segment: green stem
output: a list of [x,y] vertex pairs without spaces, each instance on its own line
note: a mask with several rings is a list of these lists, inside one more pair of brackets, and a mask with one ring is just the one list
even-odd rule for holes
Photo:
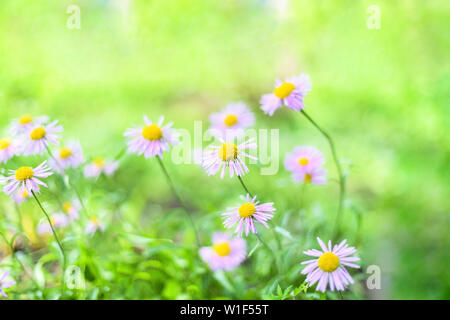
[[330,135],[319,126],[303,109],[301,112],[308,120],[310,122],[316,127],[327,140],[329,144],[336,167],[338,172],[340,189],[339,200],[337,213],[335,221],[335,225],[333,235],[334,240],[338,236],[339,232],[339,228],[340,220],[342,212],[344,199],[345,195],[345,178],[340,164],[338,158],[334,142]]
[[196,238],[197,244],[200,248],[200,240],[197,228],[193,219],[187,207],[178,194],[174,184],[167,171],[163,163],[161,158],[158,156],[156,156],[156,160],[157,159],[171,189],[173,193],[184,210],[191,224],[194,231]]

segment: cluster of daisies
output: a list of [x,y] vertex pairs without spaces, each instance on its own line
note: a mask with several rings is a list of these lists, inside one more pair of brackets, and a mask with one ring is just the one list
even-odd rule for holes
[[[43,180],[54,173],[64,176],[68,169],[82,169],[85,178],[98,178],[101,174],[112,175],[118,167],[118,162],[102,158],[95,158],[85,163],[80,143],[71,140],[61,147],[59,141],[64,128],[55,121],[51,121],[46,117],[34,117],[26,115],[12,121],[6,136],[0,139],[0,163],[6,164],[14,156],[40,155],[47,157],[38,167],[25,166],[10,170],[0,181],[4,184],[3,191],[19,204],[39,193],[41,187],[48,187]],[[237,177],[243,185],[242,177],[250,172],[245,159],[259,160],[250,153],[258,147],[253,138],[237,143],[245,134],[245,130],[255,125],[255,116],[244,102],[235,102],[229,104],[226,108],[210,117],[211,129],[216,132],[217,143],[206,148],[201,157],[201,164],[208,175],[214,175],[220,172],[220,177],[224,178],[227,172],[230,178]],[[276,210],[273,202],[262,203],[245,188],[246,193],[237,205],[226,208],[222,214],[224,229],[234,229],[235,236],[224,232],[215,232],[212,237],[212,246],[199,248],[199,256],[214,270],[231,270],[239,266],[247,257],[246,242],[243,237],[258,233],[258,225],[269,228],[268,222],[273,218]],[[311,286],[317,283],[316,290],[324,292],[329,285],[330,290],[342,290],[353,281],[345,267],[360,268],[354,262],[360,259],[352,256],[357,250],[347,245],[345,240],[333,247],[330,241],[327,246],[318,238],[321,251],[314,249],[303,252],[314,258],[302,263],[306,265],[302,273],[307,275],[306,281]],[[164,123],[164,116],[154,122],[144,115],[144,124],[126,130],[127,146],[128,153],[133,153],[148,159],[155,157],[162,159],[163,153],[170,150],[171,146],[180,143],[180,136],[170,123]],[[289,78],[284,81],[276,80],[273,93],[263,95],[260,101],[261,107],[265,114],[272,116],[276,110],[283,105],[297,112],[304,108],[304,97],[311,88],[308,75],[302,74],[300,76]],[[325,159],[322,153],[312,146],[297,146],[285,157],[285,168],[292,173],[292,180],[306,184],[324,184],[326,180],[326,171],[323,167]],[[49,224],[47,220],[39,224],[37,229],[39,234],[50,233],[52,228],[64,228],[74,221],[79,220],[83,206],[80,199],[72,199],[61,205],[60,211],[51,215]],[[85,233],[92,234],[97,230],[104,230],[104,225],[95,217],[90,217],[85,228]],[[5,294],[3,289],[13,285],[12,280],[5,280],[9,274],[0,276],[0,293]]]

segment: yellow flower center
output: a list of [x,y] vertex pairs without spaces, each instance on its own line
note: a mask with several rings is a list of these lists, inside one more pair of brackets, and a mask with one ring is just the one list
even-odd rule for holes
[[50,224],[54,227],[56,222],[54,218],[52,217],[50,217]]
[[238,150],[237,146],[233,143],[227,143],[229,142],[225,143],[219,148],[218,153],[218,157],[224,161],[228,161],[236,159],[238,154]]
[[246,218],[250,217],[256,212],[256,208],[254,204],[252,203],[246,203],[242,205],[241,205],[238,211],[239,211],[239,215],[244,218]]
[[295,85],[291,83],[287,82],[283,82],[281,85],[276,88],[275,87],[274,93],[278,98],[283,99],[289,96],[294,89],[295,89]]
[[303,158],[305,157],[301,158],[298,160],[298,162],[300,166],[304,166],[308,164],[309,163],[309,159],[307,158]]
[[33,117],[30,115],[23,115],[23,116],[19,118],[19,123],[22,125],[24,125],[32,122],[33,121]]
[[234,126],[237,122],[238,120],[237,116],[236,116],[232,114],[231,114],[227,116],[224,120],[225,125],[229,127],[230,127]]
[[306,184],[311,183],[312,177],[312,175],[308,173],[306,173],[304,177],[304,183]]
[[92,217],[90,219],[91,221],[95,226],[99,226],[99,222],[97,218],[96,217]]
[[62,148],[60,151],[60,157],[61,159],[65,159],[71,156],[72,155],[72,151],[70,149],[66,148]]
[[332,272],[336,270],[339,266],[339,257],[333,253],[331,252],[325,252],[318,260],[318,265],[320,269],[326,272]]
[[147,126],[144,127],[142,131],[142,135],[145,139],[153,141],[161,139],[163,133],[161,129],[158,125],[154,124]]
[[67,202],[63,203],[63,208],[64,212],[69,213],[72,208],[72,204],[70,202]]
[[1,138],[0,141],[0,150],[3,150],[7,148],[11,145],[11,142],[8,140],[4,138]]
[[18,181],[23,181],[32,178],[34,173],[32,168],[30,167],[22,167],[18,169],[17,169],[15,173],[15,176]]
[[29,194],[25,188],[22,194],[22,197],[25,198],[29,196]]
[[95,158],[93,161],[93,162],[97,167],[101,169],[104,168],[105,164],[105,162],[103,158],[99,157],[100,158]]
[[230,254],[231,250],[230,246],[228,242],[221,242],[223,243],[218,243],[213,245],[213,249],[217,255],[222,256],[226,256]]
[[42,127],[37,127],[31,132],[30,137],[33,140],[39,140],[45,137],[46,133],[46,130]]

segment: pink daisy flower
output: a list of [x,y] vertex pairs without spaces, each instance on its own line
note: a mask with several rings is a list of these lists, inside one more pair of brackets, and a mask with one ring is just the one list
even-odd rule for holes
[[54,160],[52,157],[49,161],[49,164],[54,170],[60,174],[63,174],[65,169],[70,168],[76,168],[84,162],[84,159],[81,146],[79,142],[70,141],[67,145],[59,149],[57,154],[56,154]]
[[7,271],[1,272],[0,279],[0,293],[5,297],[7,297],[7,295],[5,291],[3,290],[13,286],[17,283],[9,277],[10,272],[8,269]]
[[173,123],[169,123],[163,126],[164,117],[161,116],[157,124],[152,123],[146,115],[144,118],[145,126],[138,128],[130,128],[125,132],[124,136],[133,138],[128,143],[128,151],[131,153],[136,153],[141,156],[143,153],[145,158],[150,158],[156,156],[162,157],[164,151],[168,151],[171,145],[179,143],[179,135],[172,127]]
[[300,170],[292,173],[292,180],[306,184],[310,184],[310,183],[314,184],[319,185],[325,184],[327,180],[326,176],[327,172],[327,170],[320,168],[315,168],[317,169],[307,170]]
[[252,199],[248,193],[246,196],[246,202],[237,207],[228,207],[226,212],[221,214],[225,221],[223,223],[225,228],[229,229],[237,224],[235,232],[241,236],[244,230],[246,236],[251,232],[256,234],[257,232],[255,225],[256,221],[268,228],[267,221],[273,218],[274,212],[276,210],[273,206],[273,202],[261,204],[256,199],[255,195]]
[[328,248],[319,237],[317,240],[322,250],[322,251],[314,249],[305,251],[302,253],[316,258],[314,259],[302,262],[302,263],[307,265],[301,273],[303,274],[307,274],[306,281],[311,286],[318,282],[316,289],[316,291],[325,292],[329,282],[330,290],[332,291],[336,290],[343,291],[347,285],[354,283],[352,278],[346,269],[346,267],[355,268],[360,268],[360,266],[352,263],[361,259],[357,257],[348,257],[356,252],[355,247],[349,247],[346,243],[347,240],[343,240],[339,245],[334,245],[332,248],[331,239],[328,243]]
[[18,190],[26,190],[29,195],[32,191],[36,192],[34,193],[39,193],[39,185],[46,187],[47,185],[37,178],[46,178],[53,174],[48,166],[45,161],[36,168],[28,167],[21,167],[16,170],[9,170],[10,175],[12,176],[0,178],[0,183],[7,183],[3,190],[6,194],[11,195]]
[[25,188],[19,188],[15,193],[14,191],[13,197],[14,201],[18,204],[22,203],[23,202],[28,198],[31,196],[27,191]]
[[0,163],[5,163],[14,156],[19,153],[19,151],[17,147],[16,142],[10,139],[4,138],[0,138]]
[[50,143],[57,145],[60,137],[58,134],[63,131],[63,127],[57,124],[59,120],[56,120],[46,125],[38,125],[34,127],[23,137],[23,154],[28,155],[43,154],[46,149]]
[[246,242],[241,238],[233,238],[226,234],[217,232],[213,234],[212,243],[214,244],[210,247],[202,247],[199,251],[200,256],[210,267],[213,271],[222,270],[226,270],[226,271],[234,269],[244,261],[246,257]]
[[256,143],[253,142],[253,138],[246,141],[238,145],[237,145],[232,142],[226,142],[220,138],[219,139],[222,144],[219,146],[211,146],[204,152],[202,166],[206,171],[208,175],[215,175],[221,169],[221,178],[224,178],[226,169],[228,166],[230,178],[235,174],[237,176],[244,176],[249,170],[243,160],[244,156],[253,160],[257,160],[257,158],[243,151],[249,149],[256,149]]
[[[57,228],[61,228],[65,227],[69,225],[69,221],[68,217],[64,214],[60,213],[55,213],[57,214],[53,214],[50,218],[51,225],[56,229]],[[50,224],[47,220],[48,219],[42,219],[40,224],[38,225],[37,229],[37,233],[39,234],[52,233],[52,230]]]
[[10,130],[13,135],[15,136],[20,134],[29,132],[33,127],[44,124],[44,123],[48,122],[48,118],[49,117],[45,116],[34,117],[28,114],[24,115],[17,119],[13,120],[10,126]]
[[64,202],[62,205],[63,212],[68,216],[71,221],[75,220],[79,218],[79,212],[81,209],[81,205],[78,199],[75,199],[70,202]]
[[308,75],[304,74],[300,74],[299,76],[287,78],[284,82],[276,78],[274,92],[272,93],[263,95],[260,101],[261,107],[265,114],[272,116],[275,111],[284,104],[287,107],[295,111],[299,111],[304,108],[303,99],[307,92],[311,90],[311,83]]
[[324,156],[319,150],[314,147],[310,146],[301,146],[303,147],[296,146],[293,151],[286,156],[285,161],[285,165],[286,169],[294,173],[295,172],[303,170],[310,171],[316,169],[320,167],[324,164]]
[[216,130],[221,133],[222,137],[232,138],[244,135],[244,129],[253,125],[255,121],[253,113],[249,109],[245,103],[241,102],[232,102],[223,110],[210,116],[211,125],[211,129]]
[[101,224],[97,217],[91,217],[88,222],[88,223],[85,228],[85,233],[86,233],[92,236],[98,230],[100,230],[102,233],[105,229],[105,225]]
[[117,170],[118,166],[118,162],[116,161],[110,161],[100,157],[98,157],[84,167],[84,173],[85,177],[90,178],[98,178],[100,174],[104,173],[106,176],[110,176]]

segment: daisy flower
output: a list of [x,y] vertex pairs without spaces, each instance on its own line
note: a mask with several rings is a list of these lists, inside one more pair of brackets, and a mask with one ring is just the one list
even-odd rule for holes
[[18,204],[22,203],[23,202],[28,198],[31,196],[27,191],[25,188],[20,188],[14,193],[13,197],[14,201]]
[[253,138],[237,145],[232,142],[226,142],[220,138],[222,144],[219,146],[211,146],[204,152],[202,166],[204,168],[208,175],[215,175],[221,169],[221,178],[224,178],[226,169],[228,166],[230,178],[235,174],[237,176],[243,176],[249,171],[243,160],[244,156],[253,160],[257,160],[257,158],[243,151],[249,149],[254,149],[258,146],[253,142]]
[[275,88],[273,93],[263,95],[260,101],[261,107],[265,114],[272,116],[275,111],[284,104],[287,107],[296,111],[299,111],[304,108],[303,99],[307,92],[311,90],[311,83],[308,75],[304,74],[300,74],[299,76],[287,78],[284,82],[278,79],[275,82]]
[[314,147],[310,146],[301,146],[303,147],[296,146],[293,151],[286,156],[285,161],[285,165],[286,169],[294,173],[302,170],[311,171],[320,167],[324,164],[324,156],[319,150]]
[[47,122],[49,117],[45,116],[34,117],[28,114],[26,114],[17,119],[13,120],[10,126],[10,130],[13,135],[16,136],[16,135],[28,132],[35,126],[40,125]]
[[99,230],[103,232],[105,230],[105,226],[102,224],[100,222],[97,217],[91,217],[86,227],[85,228],[85,233],[86,233],[92,236],[97,230]]
[[319,185],[325,184],[327,180],[326,176],[327,172],[327,170],[320,168],[315,168],[317,169],[307,170],[301,170],[293,172],[292,177],[293,181],[301,182],[305,184],[310,184],[310,183],[314,184]]
[[345,267],[360,268],[360,266],[353,263],[353,262],[361,260],[357,257],[348,257],[356,252],[355,247],[349,247],[346,243],[347,240],[343,240],[339,245],[334,245],[332,248],[331,239],[328,243],[328,248],[320,238],[317,239],[322,251],[315,249],[304,251],[303,253],[309,256],[315,257],[315,259],[305,261],[301,263],[307,265],[301,273],[303,274],[307,274],[306,281],[311,286],[318,282],[316,289],[316,291],[326,292],[325,291],[329,282],[330,290],[332,291],[336,290],[343,291],[347,285],[355,283]]
[[28,194],[31,194],[33,190],[35,193],[39,193],[39,185],[46,187],[47,185],[37,178],[46,178],[53,174],[48,166],[45,161],[35,168],[25,166],[20,168],[16,170],[8,170],[11,176],[2,178],[0,178],[0,183],[7,183],[3,190],[6,194],[11,195],[18,190],[26,190]]
[[3,272],[2,272],[0,276],[0,293],[5,297],[7,297],[7,295],[5,291],[3,290],[13,286],[17,283],[9,277],[10,271],[8,270]]
[[23,154],[26,155],[42,154],[46,149],[50,143],[57,145],[60,137],[58,134],[63,131],[63,127],[57,124],[59,120],[56,120],[46,125],[38,125],[34,127],[24,136],[23,141]]
[[128,143],[128,151],[131,153],[136,153],[141,156],[143,153],[145,158],[150,158],[156,156],[162,157],[164,151],[168,151],[171,145],[179,143],[179,135],[172,127],[173,123],[169,123],[163,126],[164,117],[162,115],[157,123],[152,123],[146,115],[144,118],[145,126],[138,128],[130,128],[125,132],[124,136],[133,138]]
[[74,220],[78,219],[79,215],[79,211],[81,210],[81,205],[78,199],[74,199],[73,201],[69,202],[65,202],[62,204],[63,212],[69,216],[69,220]]
[[90,178],[98,178],[101,173],[103,173],[107,176],[111,176],[117,169],[118,167],[118,162],[116,161],[110,161],[100,157],[98,157],[84,167],[84,173],[85,177]]
[[19,153],[18,150],[16,143],[12,140],[5,138],[0,138],[0,163],[5,163],[11,158],[15,155]]
[[210,247],[202,247],[199,251],[200,257],[209,265],[212,270],[232,270],[242,263],[246,256],[246,242],[241,238],[233,238],[226,234],[222,233],[214,233],[212,239],[213,245]]
[[53,214],[50,218],[51,226],[47,219],[43,219],[39,225],[38,224],[37,230],[38,234],[52,233],[51,225],[54,228],[62,228],[68,226],[69,222],[69,220],[67,216],[63,214],[59,213],[55,213],[57,214]]
[[273,206],[273,202],[261,204],[256,199],[256,195],[252,198],[248,193],[246,196],[246,202],[237,207],[228,207],[226,212],[221,214],[225,221],[223,223],[225,228],[229,229],[237,224],[236,232],[241,236],[244,230],[246,235],[248,235],[250,231],[256,234],[257,232],[255,225],[256,221],[268,228],[267,221],[273,218],[274,212],[276,210]]
[[245,103],[241,102],[234,102],[227,105],[227,107],[223,110],[210,116],[211,125],[211,129],[218,130],[224,136],[231,138],[243,135],[244,129],[253,125],[255,121],[253,113],[249,109]]
[[60,148],[55,158],[51,158],[49,161],[49,165],[57,172],[60,174],[63,174],[65,169],[70,168],[76,168],[85,161],[84,159],[81,146],[79,142],[73,142],[75,141],[67,143],[64,147]]

